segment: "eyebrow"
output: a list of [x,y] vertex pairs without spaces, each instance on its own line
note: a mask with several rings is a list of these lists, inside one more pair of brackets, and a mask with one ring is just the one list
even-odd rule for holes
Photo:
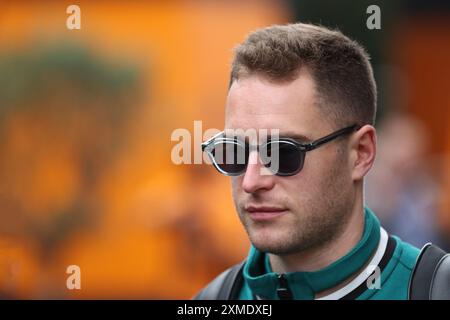
[[[314,141],[311,138],[301,134],[288,131],[282,131],[284,132],[280,132],[278,136],[280,138],[288,138],[293,139],[301,143],[304,143]],[[228,136],[224,135],[225,138],[241,138],[243,137],[233,136]]]
[[292,132],[280,132],[279,137],[282,138],[289,138],[303,142],[309,142],[314,140],[311,138],[301,134]]

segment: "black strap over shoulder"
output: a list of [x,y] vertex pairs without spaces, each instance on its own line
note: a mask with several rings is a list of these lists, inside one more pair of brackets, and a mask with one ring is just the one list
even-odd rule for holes
[[440,261],[434,273],[432,282],[432,286],[430,290],[430,300],[450,300],[450,254],[446,254]]
[[242,271],[245,261],[237,264],[228,269],[223,272],[218,276],[205,288],[198,294],[192,299],[196,300],[233,300],[238,298],[238,295],[243,282],[243,278]]
[[428,242],[422,249],[412,274],[409,285],[409,299],[412,300],[450,299],[450,255],[438,247]]

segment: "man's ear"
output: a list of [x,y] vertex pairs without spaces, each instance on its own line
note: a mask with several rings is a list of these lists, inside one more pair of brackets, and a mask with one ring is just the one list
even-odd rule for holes
[[352,172],[352,178],[354,181],[358,180],[362,180],[363,178],[371,168],[374,162],[376,154],[376,145],[377,143],[376,130],[373,126],[369,125],[365,125],[352,135],[350,142],[350,164]]

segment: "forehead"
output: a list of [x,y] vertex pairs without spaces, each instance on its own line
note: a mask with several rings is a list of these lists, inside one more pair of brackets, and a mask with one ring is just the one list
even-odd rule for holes
[[299,77],[292,81],[286,82],[273,82],[262,76],[258,75],[252,75],[238,80],[234,82],[229,91],[226,104],[225,123],[225,129],[278,129],[281,135],[285,135],[287,133],[308,136],[307,133],[320,131],[321,127],[325,126],[325,122],[323,118],[320,114],[316,103],[316,93],[313,79],[307,73],[303,73]]

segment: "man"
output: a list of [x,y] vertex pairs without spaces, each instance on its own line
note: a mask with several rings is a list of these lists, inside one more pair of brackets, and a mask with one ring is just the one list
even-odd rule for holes
[[[195,298],[200,299],[408,299],[410,282],[420,251],[397,237],[387,235],[373,211],[364,205],[364,177],[373,165],[376,152],[376,131],[374,127],[376,108],[376,86],[368,56],[362,47],[339,32],[313,25],[297,23],[283,26],[274,26],[253,32],[235,51],[226,106],[225,131],[202,144],[218,171],[231,177],[233,196],[236,209],[252,244],[246,262],[224,272]],[[257,132],[278,130],[279,137],[259,137],[257,144],[234,132],[244,132],[252,129]],[[268,161],[268,155],[276,154],[275,161]],[[237,156],[227,157],[233,150]],[[244,162],[237,161],[244,154]]]

